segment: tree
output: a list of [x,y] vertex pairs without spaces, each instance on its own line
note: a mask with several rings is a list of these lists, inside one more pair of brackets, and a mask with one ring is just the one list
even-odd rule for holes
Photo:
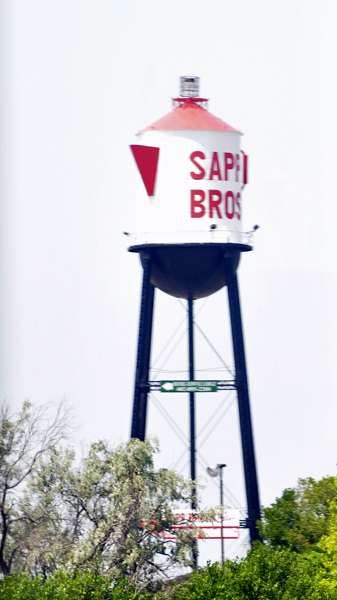
[[[330,504],[330,517],[327,534],[322,536],[317,545],[323,556],[323,563],[322,568],[318,574],[317,578],[321,588],[327,591],[335,597],[337,596],[337,504],[333,500]],[[336,483],[336,489],[337,487],[337,481]]]
[[[55,547],[55,551],[49,562],[50,572],[62,561],[66,569],[73,571],[80,568],[95,570],[116,578],[125,575],[138,592],[148,587],[150,582],[169,574],[178,565],[190,565],[192,540],[200,533],[195,527],[179,530],[175,543],[164,539],[162,535],[163,530],[174,532],[174,526],[178,524],[173,513],[174,509],[190,503],[193,490],[191,482],[173,471],[163,469],[155,470],[153,458],[158,449],[157,443],[152,439],[144,442],[134,439],[111,450],[106,442],[93,443],[88,454],[77,468],[73,464],[74,456],[65,451],[61,453],[51,453],[40,471],[31,483],[30,492],[35,509],[44,503],[44,512],[50,512],[48,538],[63,539],[63,544]],[[62,555],[66,547],[66,556]]]
[[334,477],[325,477],[316,482],[313,478],[300,479],[296,488],[290,488],[285,490],[280,498],[268,508],[264,508],[261,529],[262,536],[271,548],[286,547],[301,553],[315,548],[320,538],[328,532],[330,517],[330,503],[337,499],[337,489]]
[[241,560],[228,561],[227,559],[223,567],[218,563],[210,564],[204,569],[191,575],[190,579],[183,585],[171,586],[172,600],[328,600],[332,600],[333,595],[319,583],[316,576],[319,571],[320,565],[313,561],[306,560],[304,556],[287,549],[279,548],[275,550],[256,542],[254,549],[249,551],[247,557]]
[[63,401],[59,404],[54,415],[50,416],[51,405],[45,405],[35,409],[29,401],[25,401],[20,412],[12,415],[8,403],[3,403],[0,410],[0,569],[3,574],[9,574],[22,556],[23,550],[28,541],[27,533],[45,519],[43,512],[35,519],[26,512],[22,503],[24,489],[30,479],[39,471],[43,457],[69,435],[69,411]]
[[[68,431],[67,413],[62,405],[51,422],[46,420],[46,408],[35,409],[27,401],[18,415],[10,416],[8,406],[3,407],[1,426],[2,436],[0,471],[1,512],[2,518],[0,568],[3,574],[28,572],[33,577],[41,574],[46,577],[61,567],[72,573],[82,568],[117,579],[124,576],[138,592],[149,585],[150,580],[157,580],[170,573],[173,567],[191,564],[191,546],[199,531],[193,526],[178,531],[174,544],[162,536],[163,530],[175,533],[174,527],[178,524],[172,511],[190,503],[193,491],[192,482],[173,471],[154,468],[154,454],[159,450],[156,441],[132,440],[113,449],[103,441],[91,445],[86,456],[78,463],[73,450],[61,444]],[[210,511],[207,516],[215,517],[214,511]]]

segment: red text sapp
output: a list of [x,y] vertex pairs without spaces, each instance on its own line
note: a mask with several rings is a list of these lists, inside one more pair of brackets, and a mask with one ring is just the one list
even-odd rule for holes
[[[248,158],[241,150],[241,154],[235,154],[228,152],[219,153],[213,152],[210,171],[207,178],[206,171],[202,163],[206,158],[205,154],[201,151],[195,151],[190,154],[190,159],[195,169],[189,173],[193,180],[201,180],[206,179],[212,181],[232,181],[242,183],[244,186],[248,180],[247,176]],[[241,194],[230,190],[223,193],[219,190],[210,188],[207,192],[201,189],[191,190],[191,218],[203,218],[206,214],[206,210],[209,218],[216,218],[241,219]]]

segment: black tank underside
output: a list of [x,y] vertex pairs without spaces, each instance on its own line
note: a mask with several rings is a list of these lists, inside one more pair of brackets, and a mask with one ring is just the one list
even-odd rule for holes
[[226,285],[223,256],[226,250],[230,250],[233,256],[233,265],[236,272],[239,264],[241,252],[251,250],[251,246],[240,244],[212,244],[205,244],[158,245],[154,244],[130,247],[128,251],[140,253],[141,262],[145,253],[151,255],[151,283],[164,292],[174,297],[186,299],[190,298],[197,299],[206,297],[216,292]]

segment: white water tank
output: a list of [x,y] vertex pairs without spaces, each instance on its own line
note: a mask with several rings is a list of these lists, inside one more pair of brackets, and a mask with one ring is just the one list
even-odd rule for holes
[[137,232],[133,236],[130,251],[142,253],[150,252],[152,259],[152,270],[151,281],[157,287],[174,296],[184,298],[201,298],[215,292],[226,284],[222,262],[224,247],[231,246],[237,267],[241,251],[251,249],[242,231],[242,192],[247,180],[248,157],[240,148],[241,132],[210,113],[207,109],[207,100],[198,96],[199,81],[198,77],[181,77],[181,96],[173,99],[174,110],[139,133],[137,143],[131,147],[139,172],[137,199]]

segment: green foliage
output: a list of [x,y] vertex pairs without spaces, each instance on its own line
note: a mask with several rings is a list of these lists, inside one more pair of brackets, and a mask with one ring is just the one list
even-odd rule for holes
[[87,571],[70,574],[60,570],[45,580],[40,576],[30,580],[27,574],[6,576],[0,584],[0,600],[146,600],[151,598],[149,593],[136,594],[134,588],[124,579],[114,582],[98,574],[94,574]]
[[263,519],[261,527],[261,535],[271,548],[286,547],[301,553],[314,549],[322,536],[327,534],[330,520],[330,512],[329,508],[331,501],[337,500],[337,489],[334,477],[325,477],[318,482],[311,478],[305,479],[300,479],[296,488],[285,490],[280,498],[268,508],[263,509]]
[[[187,582],[170,583],[165,577],[178,567],[191,565],[191,546],[199,531],[194,528],[173,529],[178,523],[172,511],[191,502],[193,483],[173,471],[154,469],[154,454],[158,451],[157,442],[134,440],[111,449],[106,442],[92,443],[86,456],[78,463],[72,450],[61,446],[68,430],[67,413],[61,404],[54,418],[48,421],[46,407],[35,409],[26,401],[18,415],[10,415],[8,406],[4,405],[0,411],[0,571],[3,575],[0,585],[0,600],[165,600],[170,597],[175,600],[337,600],[337,480],[332,477],[299,480],[297,488],[285,490],[272,506],[264,509],[261,531],[267,545],[257,544],[244,560],[227,561],[223,567],[217,563],[192,574]],[[166,541],[160,533],[164,530],[177,534],[176,542]],[[215,517],[214,511],[210,511],[201,517]]]
[[249,552],[246,558],[240,561],[226,561],[223,568],[218,563],[210,565],[199,573],[194,574],[189,582],[173,593],[172,600],[325,600],[329,600],[334,597],[315,580],[319,567],[316,562],[307,560],[288,549],[279,548],[275,551],[259,543],[255,549]]
[[335,502],[331,502],[330,507],[330,517],[327,535],[322,536],[321,540],[317,544],[318,549],[322,554],[322,564],[321,568],[317,574],[316,579],[321,587],[323,589],[329,592],[333,597],[337,597],[337,506]]
[[333,578],[323,577],[324,567],[319,555],[314,552],[312,560],[286,549],[273,550],[258,543],[254,550],[250,551],[245,559],[233,561],[227,560],[223,568],[216,563],[192,574],[187,582],[174,584],[157,593],[137,592],[133,584],[125,578],[118,579],[85,570],[71,573],[60,570],[45,579],[40,576],[32,579],[26,574],[6,576],[0,584],[0,600],[148,600],[152,599],[157,600],[203,600],[335,600],[337,596]]

